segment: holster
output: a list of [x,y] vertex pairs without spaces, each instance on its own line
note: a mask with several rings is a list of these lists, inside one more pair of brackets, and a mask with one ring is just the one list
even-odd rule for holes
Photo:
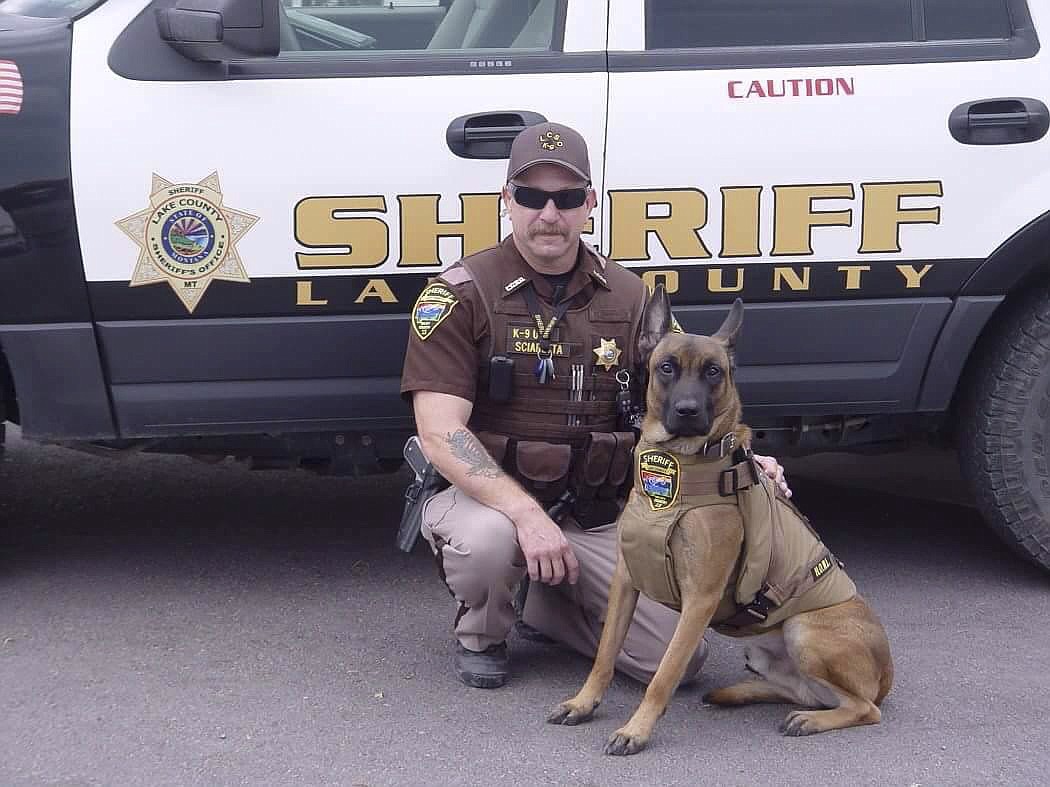
[[411,552],[420,533],[423,512],[426,502],[449,485],[442,475],[429,462],[421,477],[417,475],[405,491],[405,503],[397,534],[397,545],[400,550],[407,553]]

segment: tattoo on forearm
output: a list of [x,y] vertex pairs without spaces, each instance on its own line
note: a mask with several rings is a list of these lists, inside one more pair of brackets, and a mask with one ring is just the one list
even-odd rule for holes
[[445,439],[451,454],[469,467],[467,476],[481,476],[487,478],[495,478],[503,474],[502,469],[494,461],[477,438],[465,429],[460,429],[453,433],[448,434]]

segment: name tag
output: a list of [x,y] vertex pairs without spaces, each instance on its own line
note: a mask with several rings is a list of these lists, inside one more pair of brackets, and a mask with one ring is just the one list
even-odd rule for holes
[[[507,329],[506,349],[509,354],[530,355],[535,356],[540,348],[540,334],[535,326],[517,325],[510,325]],[[560,341],[560,330],[556,327],[549,337],[552,357],[571,357],[579,352],[581,345],[577,343]]]

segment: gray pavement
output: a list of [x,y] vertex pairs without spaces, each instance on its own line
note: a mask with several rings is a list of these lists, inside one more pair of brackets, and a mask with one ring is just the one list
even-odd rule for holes
[[74,784],[125,785],[576,785],[721,784],[1036,785],[1048,782],[1050,576],[1014,557],[985,530],[974,510],[944,491],[955,483],[949,455],[910,457],[927,473],[940,466],[937,500],[909,500],[900,494],[930,493],[931,484],[899,479],[908,458],[820,457],[788,463],[797,497],[882,618],[891,638],[898,676],[880,725],[797,739],[783,738],[775,731],[788,706],[718,709],[701,705],[703,691],[741,678],[743,644],[711,634],[712,653],[698,686],[680,690],[646,752],[627,759],[601,755],[604,739],[627,719],[643,693],[640,685],[618,677],[593,723],[572,729],[544,724],[547,709],[578,690],[590,662],[560,649],[512,639],[514,682],[499,691],[467,690],[450,673],[452,603],[422,548],[408,557],[395,551],[391,537],[405,475],[359,480],[320,478],[300,472],[252,472],[233,462],[205,465],[186,458],[143,455],[112,461],[21,441],[13,429],[0,476],[0,785]]

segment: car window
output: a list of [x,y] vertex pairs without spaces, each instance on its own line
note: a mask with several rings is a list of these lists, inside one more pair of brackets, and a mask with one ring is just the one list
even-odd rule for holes
[[647,0],[646,39],[648,49],[874,42],[909,40],[912,32],[911,0]]
[[555,33],[559,2],[555,0],[283,0],[281,53],[299,51],[374,54],[381,57],[386,52],[485,50],[550,50],[558,48]]
[[948,40],[990,38],[1009,38],[1011,34],[1010,19],[1005,0],[924,0],[926,37],[930,40]]
[[1009,38],[1011,28],[1005,0],[923,0],[913,5],[912,0],[646,0],[646,49],[707,48],[718,47],[879,43],[982,38]]

